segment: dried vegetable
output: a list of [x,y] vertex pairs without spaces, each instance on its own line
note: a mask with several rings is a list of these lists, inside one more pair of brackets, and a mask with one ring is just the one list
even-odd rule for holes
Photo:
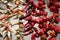
[[3,40],[13,40],[12,36],[13,34],[14,33],[16,37],[15,40],[24,40],[23,37],[22,32],[23,34],[23,23],[21,22],[19,21],[22,21],[18,19],[22,16],[24,16],[24,12],[20,11],[23,9],[19,6],[23,6],[24,5],[21,5],[25,3],[19,0],[0,0],[0,31],[2,35],[1,35],[3,38]]
[[[4,40],[13,40],[12,37],[12,33],[15,33],[16,39],[17,40],[24,40],[24,36],[26,36],[30,34],[33,34],[31,36],[31,40],[36,40],[36,38],[40,38],[40,40],[59,40],[56,38],[60,32],[60,26],[58,25],[60,21],[60,17],[59,19],[60,15],[59,13],[60,11],[59,10],[60,6],[59,2],[60,2],[59,0],[49,0],[49,2],[45,2],[45,0],[0,0],[0,6],[1,4],[0,9],[0,32],[2,33]],[[48,9],[47,11],[45,10]]]

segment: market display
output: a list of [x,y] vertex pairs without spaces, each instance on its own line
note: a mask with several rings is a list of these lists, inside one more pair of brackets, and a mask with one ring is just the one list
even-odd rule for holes
[[[0,33],[2,38],[3,36],[3,40],[13,40],[12,37],[13,39],[12,35],[15,34],[15,40],[25,40],[24,37],[25,36],[29,36],[27,35],[33,34],[31,36],[31,40],[36,40],[36,38],[41,38],[38,40],[60,40],[60,39],[55,38],[59,35],[57,34],[60,34],[60,25],[58,25],[60,22],[60,9],[59,11],[60,7],[60,0],[48,0],[48,3],[47,0],[0,0]],[[45,10],[48,9],[47,11]]]

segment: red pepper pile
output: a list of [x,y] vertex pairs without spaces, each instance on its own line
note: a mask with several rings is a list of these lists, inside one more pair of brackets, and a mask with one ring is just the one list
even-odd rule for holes
[[[58,34],[60,33],[60,27],[57,24],[60,22],[60,19],[59,19],[59,8],[60,8],[59,0],[49,0],[49,2],[47,3],[47,6],[49,8],[50,12],[53,12],[52,14],[54,15],[48,16],[48,14],[51,14],[51,13],[48,13],[48,11],[45,11],[46,8],[46,5],[44,0],[37,0],[37,2],[36,3],[34,2],[35,0],[26,0],[26,4],[24,9],[24,12],[26,12],[27,15],[24,17],[19,19],[24,19],[27,20],[28,22],[27,24],[25,24],[25,30],[24,33],[26,33],[26,34],[24,34],[25,36],[28,35],[32,33],[32,35],[31,35],[31,40],[35,40],[35,39],[37,37],[37,38],[40,37],[41,39],[40,40],[57,40],[57,38],[56,38],[57,35]],[[35,24],[37,23],[37,24],[39,24],[37,27],[34,27]],[[34,19],[33,17],[35,17]],[[50,36],[50,38],[48,38]],[[39,27],[37,28],[37,27]],[[27,32],[27,33],[26,32]]]

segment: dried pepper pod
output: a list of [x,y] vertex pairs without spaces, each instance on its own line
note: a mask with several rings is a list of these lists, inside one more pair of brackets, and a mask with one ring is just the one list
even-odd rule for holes
[[18,33],[19,34],[16,34],[17,39],[15,40],[24,40],[23,35]]
[[19,29],[16,30],[16,34],[15,34],[17,38],[16,40],[24,40],[23,35],[22,36],[24,25],[21,23],[19,23]]
[[35,37],[36,37],[36,33],[33,33],[31,37],[31,40],[36,40]]
[[14,3],[19,6],[20,4],[20,0],[18,0]]
[[4,40],[12,40],[12,39],[11,35],[10,38],[8,35],[10,34],[7,35],[7,33],[3,39]]
[[45,34],[41,36],[41,40],[47,40],[47,38]]
[[53,38],[49,38],[48,40],[57,40],[57,38],[55,37],[51,37]]

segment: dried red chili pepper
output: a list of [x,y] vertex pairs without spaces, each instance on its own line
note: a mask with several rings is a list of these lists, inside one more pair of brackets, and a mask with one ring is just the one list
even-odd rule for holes
[[32,19],[32,21],[39,23],[40,22],[39,18],[35,19]]
[[53,16],[51,16],[46,19],[51,22],[53,18]]
[[25,20],[29,20],[28,21],[32,19],[32,18],[33,17],[29,16],[25,18]]
[[30,0],[31,3],[35,2],[33,1],[35,0]]
[[55,23],[59,23],[59,17],[56,17],[54,21]]
[[40,29],[39,34],[40,36],[44,34],[45,33],[43,29]]
[[33,27],[34,31],[38,34],[38,29],[35,27]]
[[42,15],[47,16],[48,12],[44,12],[44,14]]
[[52,12],[56,10],[56,7],[55,6],[51,6],[50,9],[51,13]]
[[38,27],[40,28],[43,28],[43,25],[41,24],[40,23]]
[[44,13],[44,11],[39,11],[39,15],[43,15]]
[[53,16],[55,18],[59,16],[59,13],[54,13]]
[[48,29],[48,27],[47,22],[43,22],[42,26],[43,25],[42,27],[46,29]]
[[25,32],[32,29],[34,27],[30,25],[29,24],[25,30]]
[[49,23],[48,26],[49,29],[54,30],[55,27],[53,23]]
[[54,36],[56,36],[56,34],[54,30],[50,30],[49,33],[49,35],[53,37]]
[[25,34],[22,35],[26,36],[34,32],[31,30],[28,31],[23,33]]
[[47,17],[44,16],[43,19],[44,22],[47,22]]
[[56,8],[59,8],[59,2],[55,2],[54,5]]
[[56,33],[60,33],[60,27],[56,25],[55,29]]
[[38,4],[39,6],[43,6],[41,5],[45,4],[41,1],[39,1]]
[[31,36],[31,40],[36,40],[36,39],[35,36],[36,38],[36,33],[33,33]]
[[57,40],[57,38],[55,37],[51,37],[53,38],[49,38],[48,40]]
[[46,34],[45,34],[41,36],[41,40],[47,40],[47,38]]

